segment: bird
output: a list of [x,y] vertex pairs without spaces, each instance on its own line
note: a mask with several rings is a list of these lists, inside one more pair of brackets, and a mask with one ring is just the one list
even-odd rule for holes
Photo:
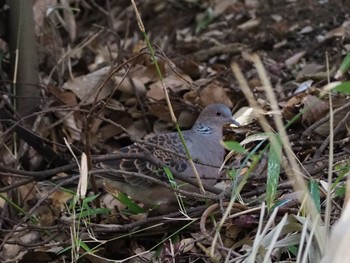
[[[182,131],[182,134],[191,157],[194,162],[199,175],[204,184],[211,184],[219,179],[220,173],[220,167],[223,161],[225,154],[225,150],[221,143],[223,132],[223,126],[229,123],[239,126],[239,123],[233,119],[231,111],[225,104],[210,104],[201,112],[191,129]],[[139,173],[159,179],[165,182],[169,181],[163,169],[146,160],[140,159],[129,159],[125,158],[120,160],[110,160],[101,162],[100,166],[107,171],[111,169],[120,171],[120,173],[107,173],[99,175],[100,183],[109,185],[128,195],[131,199],[142,203],[147,206],[165,205],[177,202],[174,192],[156,183],[144,178],[127,174],[123,174],[123,171]],[[195,174],[187,158],[181,157],[186,155],[185,149],[177,132],[170,132],[154,135],[146,139],[144,143],[135,143],[117,150],[120,153],[138,153],[145,152],[149,153],[160,161],[164,165],[183,175],[195,179]],[[186,189],[193,189],[192,185]]]

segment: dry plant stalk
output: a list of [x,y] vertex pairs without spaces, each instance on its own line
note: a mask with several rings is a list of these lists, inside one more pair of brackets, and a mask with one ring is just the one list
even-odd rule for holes
[[160,69],[159,69],[157,61],[155,59],[155,55],[153,50],[146,33],[141,17],[134,0],[131,0],[131,2],[135,12],[138,25],[141,32],[143,33],[152,57],[159,76],[163,91],[164,91],[166,101],[168,106],[172,121],[174,123],[182,141],[188,158],[188,160],[195,175],[197,183],[201,193],[204,194],[205,190],[202,182],[199,175],[194,163],[189,153],[188,149],[184,140],[180,129],[177,123],[177,120],[173,109],[171,103],[169,95],[167,90],[164,84]]

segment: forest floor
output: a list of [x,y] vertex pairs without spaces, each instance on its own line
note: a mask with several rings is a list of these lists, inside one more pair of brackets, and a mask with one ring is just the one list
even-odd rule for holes
[[[0,165],[0,228],[1,238],[0,257],[2,262],[111,262],[117,260],[128,262],[261,262],[302,262],[301,257],[306,255],[309,262],[331,262],[332,255],[326,254],[325,244],[329,238],[328,231],[341,216],[346,198],[346,178],[350,165],[350,102],[346,92],[329,92],[330,83],[347,83],[349,76],[346,71],[340,76],[338,70],[350,48],[350,2],[343,0],[240,0],[189,0],[173,1],[153,0],[137,1],[138,10],[154,53],[154,58],[142,33],[131,1],[83,1],[35,0],[33,5],[37,53],[40,99],[31,115],[32,122],[16,111],[10,100],[12,77],[8,47],[10,43],[9,20],[0,19],[1,89],[3,96],[0,110],[2,142]],[[223,180],[224,187],[235,190],[215,201],[185,199],[186,212],[177,210],[164,213],[158,210],[137,212],[116,199],[117,189],[107,186],[98,190],[88,187],[87,197],[76,201],[77,166],[84,152],[88,159],[81,163],[80,172],[93,166],[105,155],[151,135],[174,130],[163,87],[167,88],[173,110],[182,129],[190,128],[202,108],[213,103],[223,103],[230,107],[241,126],[224,128],[225,141],[240,142],[227,145],[229,155],[224,170],[230,180]],[[275,119],[282,120],[287,134],[284,138]],[[16,117],[16,122],[10,122],[3,116],[5,111]],[[247,89],[253,94],[254,100],[247,100]],[[276,104],[268,94],[269,86],[273,92]],[[4,3],[0,12],[8,16]],[[156,68],[153,58],[157,60],[160,71]],[[240,69],[245,79],[238,77]],[[331,185],[333,193],[326,195]],[[335,253],[336,246],[329,249]],[[233,205],[228,203],[234,197]]]

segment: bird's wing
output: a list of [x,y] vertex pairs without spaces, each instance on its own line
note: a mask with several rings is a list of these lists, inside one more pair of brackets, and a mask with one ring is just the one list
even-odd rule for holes
[[[151,138],[147,141],[155,145],[160,147],[153,147],[149,149],[157,159],[158,159],[167,166],[171,168],[180,173],[184,171],[188,168],[188,162],[186,158],[186,153],[183,145],[178,134],[179,133],[170,133],[166,134],[162,134]],[[187,147],[191,147],[191,143],[192,141],[187,130],[183,134]]]
[[[186,159],[180,156],[185,156],[185,151],[181,141],[177,133],[170,133],[166,134],[162,134],[151,137],[145,143],[140,146],[133,144],[127,147],[120,149],[119,152],[126,153],[137,153],[144,152],[146,150],[156,158],[161,161],[164,165],[169,167],[180,173],[188,169],[188,163]],[[112,160],[104,162],[101,165],[106,168],[113,168],[119,170],[138,173],[153,177],[162,180],[168,180],[164,174],[163,167],[159,167],[149,161],[142,159],[123,159],[121,160]],[[154,183],[149,180],[131,175],[121,174],[126,182],[134,186],[144,187],[148,187]],[[191,144],[191,139],[188,133],[184,132],[183,133],[187,144]],[[122,178],[116,178],[115,175],[105,175],[113,180],[119,180]]]

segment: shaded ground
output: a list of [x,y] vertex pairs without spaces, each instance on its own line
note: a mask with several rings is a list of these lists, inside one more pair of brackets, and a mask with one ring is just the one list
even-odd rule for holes
[[[106,4],[93,1],[70,2],[70,8],[64,7],[45,16],[48,4],[38,0],[34,6],[39,53],[40,89],[42,96],[35,129],[29,128],[41,136],[38,144],[22,130],[15,130],[13,124],[3,121],[1,172],[1,190],[25,211],[21,211],[9,202],[2,204],[1,221],[2,260],[12,260],[15,256],[23,262],[31,262],[42,256],[42,262],[60,262],[65,258],[79,258],[88,247],[78,243],[75,254],[67,252],[57,256],[56,252],[70,246],[73,233],[92,248],[100,244],[99,250],[83,257],[82,262],[97,262],[96,255],[112,259],[123,259],[143,252],[144,261],[157,256],[164,262],[193,262],[197,259],[210,263],[208,252],[212,239],[212,234],[204,230],[213,227],[206,219],[211,211],[202,201],[191,202],[187,211],[192,218],[202,218],[202,223],[195,221],[182,230],[188,221],[175,220],[170,222],[162,217],[159,211],[136,216],[120,213],[125,208],[112,197],[115,189],[103,188],[97,202],[67,208],[66,204],[72,197],[71,193],[57,191],[45,179],[77,174],[77,167],[63,165],[72,162],[71,150],[78,156],[85,151],[90,162],[97,155],[109,153],[153,133],[168,131],[173,128],[157,72],[152,62],[137,24],[134,11],[129,1],[111,1]],[[211,103],[225,103],[235,112],[248,104],[231,69],[232,62],[239,65],[251,89],[273,128],[272,112],[256,70],[248,54],[257,53],[261,58],[275,92],[285,124],[297,115],[301,109],[312,108],[287,129],[293,151],[302,166],[308,185],[319,187],[319,208],[324,212],[325,189],[322,183],[326,182],[329,156],[328,97],[320,97],[321,89],[327,82],[326,58],[328,60],[331,80],[349,49],[350,23],[350,4],[346,1],[254,1],[164,1],[148,0],[138,4],[141,17],[156,54],[173,107],[182,128],[191,127],[200,109]],[[215,249],[218,262],[243,256],[252,244],[259,221],[259,209],[226,221],[221,232],[222,243]],[[230,169],[242,168],[241,174],[251,172],[249,179],[240,194],[245,203],[235,205],[232,214],[260,206],[266,199],[267,164],[269,155],[265,152],[253,171],[249,171],[252,160],[242,165],[245,155],[235,154],[227,164]],[[335,113],[334,176],[340,183],[349,166],[349,100],[343,95],[334,95],[333,102]],[[276,196],[273,203],[277,205],[282,203],[276,224],[286,211],[295,216],[299,210],[298,196],[282,169]],[[1,88],[4,95],[9,94],[11,77],[7,49],[9,32],[4,21],[0,25],[1,38],[0,49],[6,55],[2,61]],[[262,130],[252,114],[240,129],[225,128],[225,138],[241,142],[253,134],[259,134]],[[345,185],[340,184],[333,198],[332,223],[338,218],[344,197]],[[288,260],[295,261],[295,254],[286,246],[271,256],[271,261]],[[79,229],[72,230],[74,212],[90,211],[90,215],[81,215]],[[20,141],[28,143],[31,147],[21,144],[17,155],[12,155],[14,130]],[[38,184],[31,182],[19,188],[15,184],[29,178],[44,181]],[[252,140],[244,145],[249,152],[253,151],[260,141]],[[312,87],[295,92],[302,82],[313,80]],[[181,218],[181,213],[166,214],[166,217]],[[112,210],[97,210],[96,203]],[[25,174],[23,170],[43,172]],[[19,165],[19,171],[8,169]],[[2,110],[10,111],[8,103]],[[68,139],[69,148],[62,138]],[[215,213],[218,221],[222,214]],[[56,17],[60,14],[64,23]],[[107,77],[112,70],[116,74]],[[62,170],[50,170],[62,166]],[[60,5],[53,1],[50,5]],[[142,262],[138,257],[134,262]]]

